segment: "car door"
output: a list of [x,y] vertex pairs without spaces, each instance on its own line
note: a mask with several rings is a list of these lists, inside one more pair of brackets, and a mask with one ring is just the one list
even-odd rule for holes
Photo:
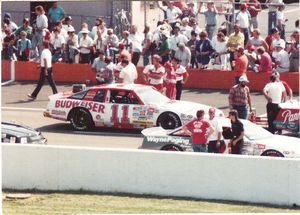
[[105,115],[107,111],[106,104],[107,89],[90,89],[86,94],[84,98],[84,100],[86,103],[86,107],[90,112],[92,116],[94,122],[96,127],[101,127],[105,125]]
[[144,105],[142,101],[139,98],[134,91],[130,90],[116,89],[111,89],[108,96],[108,100],[106,104],[106,109],[109,114],[105,115],[105,121],[107,124],[107,126],[114,127],[130,128],[134,128],[139,129],[152,126],[153,122],[151,115],[151,111],[149,111],[148,107]]

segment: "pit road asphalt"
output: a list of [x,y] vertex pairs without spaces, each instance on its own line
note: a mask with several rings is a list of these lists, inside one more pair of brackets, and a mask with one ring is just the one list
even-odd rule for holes
[[[73,131],[69,123],[43,117],[43,111],[46,107],[48,102],[48,96],[52,94],[51,88],[46,84],[43,88],[35,101],[29,101],[27,98],[27,94],[32,92],[37,83],[31,82],[21,83],[19,82],[14,82],[13,84],[2,86],[1,91],[2,121],[15,121],[32,127],[41,130],[47,139],[49,145],[83,146],[88,147],[122,148],[136,149],[142,144],[142,137],[139,130],[102,129],[101,128],[91,132],[83,132]],[[229,90],[209,90],[189,89],[183,91],[182,100],[206,104],[220,109],[227,115],[229,110],[228,107],[228,94]],[[257,115],[265,114],[265,109],[266,101],[261,92],[251,92],[252,106],[256,108]],[[57,84],[58,91],[60,92],[72,90],[72,84]],[[294,94],[294,99],[299,100],[299,94]]]

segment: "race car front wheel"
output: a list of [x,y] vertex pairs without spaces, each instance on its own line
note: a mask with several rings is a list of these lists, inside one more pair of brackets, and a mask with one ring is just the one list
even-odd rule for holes
[[70,121],[72,126],[75,130],[79,130],[83,131],[84,130],[88,130],[92,128],[93,128],[94,124],[91,116],[87,109],[79,108],[74,110],[73,110],[70,117]]
[[276,157],[284,157],[284,155],[280,152],[275,150],[269,149],[271,150],[267,150],[262,153],[261,156],[265,156]]
[[166,145],[161,148],[161,150],[166,151],[183,151],[183,149],[181,147],[174,144],[168,144],[170,145]]
[[181,126],[181,122],[178,116],[175,114],[171,112],[165,112],[167,113],[163,113],[158,119],[158,125],[165,129],[174,129]]

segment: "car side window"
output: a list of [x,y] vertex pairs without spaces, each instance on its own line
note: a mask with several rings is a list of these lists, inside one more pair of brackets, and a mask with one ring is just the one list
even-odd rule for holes
[[87,90],[83,91],[81,91],[72,95],[72,96],[69,97],[72,99],[83,99],[85,96],[87,92]]
[[110,103],[125,104],[139,104],[139,101],[135,94],[130,91],[120,90],[111,90],[110,99]]
[[93,101],[99,102],[103,103],[105,100],[106,90],[101,90],[97,91],[93,99]]

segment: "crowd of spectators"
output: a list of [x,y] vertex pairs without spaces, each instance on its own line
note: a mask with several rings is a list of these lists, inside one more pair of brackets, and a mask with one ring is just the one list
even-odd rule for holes
[[[81,28],[76,30],[72,25],[72,19],[56,1],[46,14],[42,6],[35,7],[36,21],[32,27],[28,18],[24,18],[22,26],[18,26],[14,23],[10,13],[5,13],[2,25],[2,59],[26,61],[38,59],[41,53],[42,41],[47,40],[51,43],[52,62],[81,63],[95,65],[95,59],[102,55],[109,62],[116,65],[125,59],[137,66],[140,61],[146,66],[153,63],[153,56],[158,55],[161,59],[161,66],[175,58],[184,69],[192,68],[230,70],[235,71],[237,83],[239,78],[250,70],[256,72],[265,72],[270,73],[274,71],[279,72],[298,71],[299,65],[299,19],[295,24],[295,29],[287,43],[284,28],[284,4],[276,0],[269,0],[271,4],[269,10],[269,35],[265,39],[261,37],[257,17],[258,13],[261,12],[261,6],[258,0],[248,0],[240,5],[237,13],[233,15],[231,11],[233,6],[230,2],[225,5],[226,11],[219,12],[213,1],[198,4],[199,8],[195,8],[194,1],[189,1],[180,8],[172,1],[163,1],[162,5],[157,1],[157,5],[164,13],[164,19],[158,22],[156,29],[151,29],[147,23],[143,29],[139,29],[133,24],[128,31],[123,31],[121,35],[116,35],[113,29],[107,27],[102,18],[96,18],[94,26],[90,29],[87,23],[82,23]],[[219,15],[224,15],[229,24],[235,15],[235,23],[226,27],[217,25],[217,19]],[[205,25],[203,29],[198,25],[197,16],[203,16],[205,20]]]

